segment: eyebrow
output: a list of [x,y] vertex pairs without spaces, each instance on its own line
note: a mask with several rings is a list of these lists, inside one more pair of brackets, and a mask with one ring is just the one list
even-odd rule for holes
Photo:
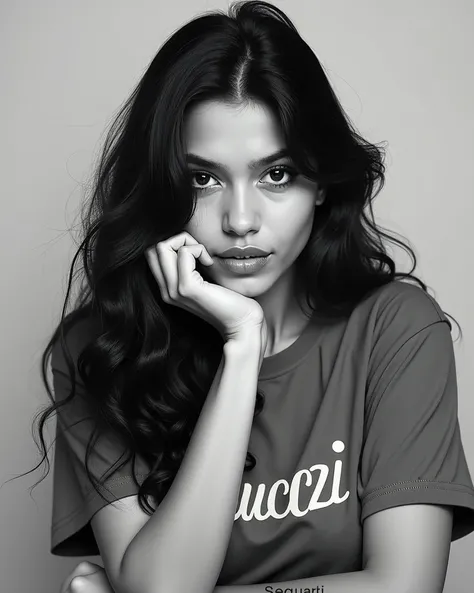
[[[248,167],[250,170],[254,170],[260,167],[264,166],[284,157],[290,156],[288,150],[284,148],[267,156],[260,159],[250,161]],[[192,163],[201,166],[219,168],[223,170],[227,170],[227,167],[222,163],[205,159],[193,153],[189,153],[185,155],[188,163]]]

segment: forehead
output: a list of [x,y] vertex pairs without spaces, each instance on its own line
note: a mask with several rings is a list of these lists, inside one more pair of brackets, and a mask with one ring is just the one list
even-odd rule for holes
[[244,149],[256,157],[271,152],[282,147],[284,143],[279,125],[271,110],[261,104],[253,104],[242,106],[231,105],[215,101],[209,101],[193,106],[186,115],[184,122],[184,133],[187,152],[198,152],[203,149],[211,150],[216,158],[228,149],[232,152],[234,148]]

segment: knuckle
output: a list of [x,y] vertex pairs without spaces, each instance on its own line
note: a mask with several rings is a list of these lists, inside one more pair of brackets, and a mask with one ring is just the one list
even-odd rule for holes
[[196,245],[197,241],[196,240],[191,234],[186,231],[184,231],[175,236],[177,237],[181,240],[187,241],[188,243],[187,247],[188,246]]
[[180,282],[177,288],[178,295],[181,297],[187,297],[190,295],[189,286],[188,287],[186,283]]
[[71,593],[84,593],[86,592],[87,582],[87,578],[83,576],[75,576],[71,581],[70,585],[70,589]]

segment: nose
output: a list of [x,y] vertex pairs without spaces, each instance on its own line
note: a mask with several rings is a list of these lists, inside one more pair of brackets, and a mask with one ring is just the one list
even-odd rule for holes
[[261,222],[261,214],[259,200],[257,195],[251,191],[245,190],[237,190],[234,192],[229,192],[229,195],[223,201],[223,207],[222,224],[224,232],[240,235],[244,235],[250,232],[259,230]]

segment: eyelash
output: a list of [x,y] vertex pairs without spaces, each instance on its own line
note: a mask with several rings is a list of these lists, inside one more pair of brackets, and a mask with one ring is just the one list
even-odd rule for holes
[[[282,170],[290,175],[289,181],[280,184],[268,183],[266,184],[278,189],[287,187],[294,182],[294,179],[297,175],[297,171],[291,167],[284,165],[277,165],[268,170],[264,175],[265,176],[275,170]],[[208,190],[216,186],[206,187],[201,187],[193,186],[193,189],[199,192],[203,192]],[[203,174],[208,176],[213,177],[211,174],[205,171],[191,171],[191,177],[198,174]]]

